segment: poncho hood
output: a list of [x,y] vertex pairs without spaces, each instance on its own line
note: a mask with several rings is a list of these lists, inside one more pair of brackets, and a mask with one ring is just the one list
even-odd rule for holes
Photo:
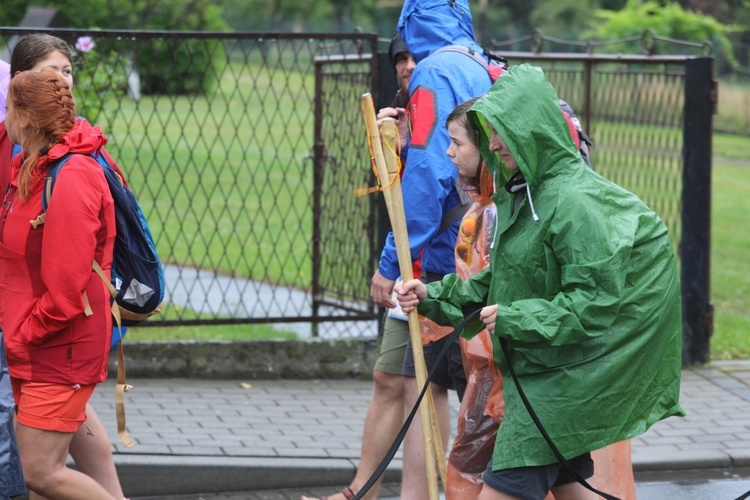
[[462,45],[481,53],[483,49],[476,43],[469,4],[466,0],[406,0],[403,7],[398,23],[398,31],[408,47],[410,52],[417,62],[421,61],[435,51],[445,46]]
[[541,68],[524,64],[510,68],[499,78],[487,94],[476,103],[467,114],[470,122],[479,132],[478,137],[480,148],[491,172],[502,172],[507,181],[510,174],[503,166],[497,155],[489,150],[490,132],[486,122],[489,122],[507,144],[527,183],[533,188],[545,177],[555,174],[556,170],[568,168],[569,164],[583,161],[571,137],[568,125],[561,111],[556,91],[545,77]]

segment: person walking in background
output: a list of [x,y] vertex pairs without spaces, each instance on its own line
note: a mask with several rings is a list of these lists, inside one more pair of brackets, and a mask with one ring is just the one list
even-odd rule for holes
[[[440,324],[459,325],[468,310],[479,309],[481,313],[468,326],[465,335],[469,338],[486,327],[492,336],[496,362],[504,377],[505,416],[498,430],[494,453],[485,473],[480,500],[519,498],[540,499],[550,491],[558,498],[599,498],[566,473],[522,403],[516,383],[521,387],[555,446],[582,478],[592,478],[594,466],[589,452],[638,435],[662,418],[685,415],[678,402],[681,370],[681,307],[679,277],[667,228],[657,215],[634,195],[588,169],[572,140],[555,92],[540,69],[525,64],[509,70],[468,112],[470,123],[477,130],[481,153],[493,177],[507,181],[493,197],[498,212],[491,245],[490,266],[464,282],[455,274],[427,286],[415,279],[396,288],[398,302],[407,313],[419,304],[419,311]],[[514,368],[516,379],[511,379],[510,367]]]
[[[2,331],[0,328],[0,500],[20,495],[26,493],[14,429],[14,405],[10,380],[7,365]],[[6,98],[10,77],[10,66],[7,62],[0,60],[0,158],[10,158],[12,147],[2,122],[4,121],[6,109]]]
[[[406,347],[409,340],[408,324],[386,313],[382,329],[378,339],[378,351],[373,373],[374,386],[364,425],[360,457],[356,473],[349,486],[341,492],[324,498],[331,500],[350,500],[369,479],[388,450],[404,421],[404,378],[401,373]],[[378,113],[378,119],[396,118],[399,114],[405,115],[404,107],[408,104],[409,83],[415,63],[400,35],[396,32],[389,46],[389,57],[395,69],[398,89],[390,107],[382,108]],[[380,482],[379,480],[369,491],[364,498],[370,500],[377,498]],[[303,495],[301,500],[314,500]],[[415,273],[419,272],[418,263],[415,267]]]
[[7,365],[2,331],[0,331],[0,500],[6,500],[26,493],[22,469],[14,428],[14,401],[12,395],[11,383]]
[[[401,143],[408,146],[402,157],[406,159],[402,180],[405,213],[412,259],[421,258],[421,279],[429,283],[455,271],[454,251],[460,220],[469,205],[457,186],[457,171],[445,153],[450,143],[444,120],[457,104],[485,93],[493,83],[487,67],[500,68],[492,63],[475,41],[468,1],[407,0],[403,6],[398,25],[398,31],[417,62],[411,77],[409,105],[405,114],[399,114],[397,121],[401,135]],[[431,386],[444,449],[450,433],[448,389],[454,389],[461,399],[466,383],[459,344],[457,340],[450,348],[448,355],[436,370]],[[428,494],[427,479],[421,421],[416,418],[405,436],[401,498],[411,500],[426,498]],[[381,254],[378,269],[372,279],[371,296],[377,305],[392,308],[397,304],[390,298],[394,285],[400,274],[393,235],[389,234]],[[417,400],[419,389],[416,383],[412,349],[408,344],[402,372],[407,378],[405,382],[406,408],[410,409]],[[447,338],[424,344],[425,362],[430,369]],[[470,53],[482,59],[485,64],[478,63]],[[442,50],[451,47],[459,50]]]
[[[409,100],[409,87],[412,73],[416,65],[416,62],[408,50],[408,48],[400,35],[396,32],[391,40],[389,47],[389,56],[395,70],[398,87],[398,89],[391,105],[392,108],[405,110]],[[382,108],[378,114],[380,119],[384,118],[385,112],[388,108]],[[398,114],[389,113],[394,119],[398,117]]]

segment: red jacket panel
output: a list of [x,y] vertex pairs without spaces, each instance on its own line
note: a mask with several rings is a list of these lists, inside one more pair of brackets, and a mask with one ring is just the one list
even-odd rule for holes
[[[72,156],[58,174],[44,223],[36,229],[29,223],[42,213],[41,199],[48,165],[69,152],[92,153],[100,149],[106,141],[99,128],[92,127],[84,120],[77,120],[73,129],[38,162],[39,177],[28,199],[21,203],[17,196],[17,178],[22,159],[18,154],[11,166],[11,188],[5,196],[0,219],[0,325],[4,331],[9,368],[12,377],[27,381],[73,384],[93,384],[106,379],[112,324],[109,295],[104,284],[90,267],[95,258],[108,275],[112,264],[112,252],[116,232],[113,200],[102,170],[95,159],[81,155]],[[94,313],[89,316],[84,315],[84,291]]]

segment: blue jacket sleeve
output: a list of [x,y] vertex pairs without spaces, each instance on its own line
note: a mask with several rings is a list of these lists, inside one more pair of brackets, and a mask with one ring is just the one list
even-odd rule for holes
[[[447,239],[443,246],[446,250],[444,258],[439,259],[446,269],[429,269],[436,272],[451,272],[454,268],[452,250],[455,243],[455,234],[448,231],[437,235],[443,215],[461,201],[455,188],[457,171],[446,154],[450,139],[444,121],[457,104],[472,97],[469,89],[459,93],[444,65],[429,64],[415,69],[412,75],[409,107],[411,134],[408,150],[408,158],[402,179],[404,206],[412,260],[416,260],[422,250],[441,238]],[[386,278],[395,279],[400,275],[393,235],[389,234],[380,258],[379,271]]]

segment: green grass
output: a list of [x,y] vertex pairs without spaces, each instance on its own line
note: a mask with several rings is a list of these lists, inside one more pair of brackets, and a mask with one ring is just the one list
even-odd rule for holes
[[750,134],[750,79],[746,75],[734,74],[736,75],[722,77],[719,82],[718,95],[718,112],[714,117],[714,129],[718,131],[724,131],[747,135]]
[[149,328],[139,327],[131,327],[126,334],[126,341],[150,341],[157,340],[161,341],[172,340],[246,340],[269,339],[295,339],[299,337],[294,333],[281,331],[267,325],[258,324],[250,325],[223,325],[164,327]]
[[714,134],[714,158],[731,158],[735,161],[730,165],[720,160],[715,162],[712,174],[712,223],[711,296],[715,307],[714,334],[711,340],[711,359],[731,359],[750,358],[750,268],[750,232],[748,228],[748,215],[750,208],[750,137]]
[[715,133],[713,139],[713,156],[720,161],[725,159],[732,160],[741,160],[746,162],[750,162],[750,152],[748,148],[750,144],[750,140],[747,135],[739,135]]

